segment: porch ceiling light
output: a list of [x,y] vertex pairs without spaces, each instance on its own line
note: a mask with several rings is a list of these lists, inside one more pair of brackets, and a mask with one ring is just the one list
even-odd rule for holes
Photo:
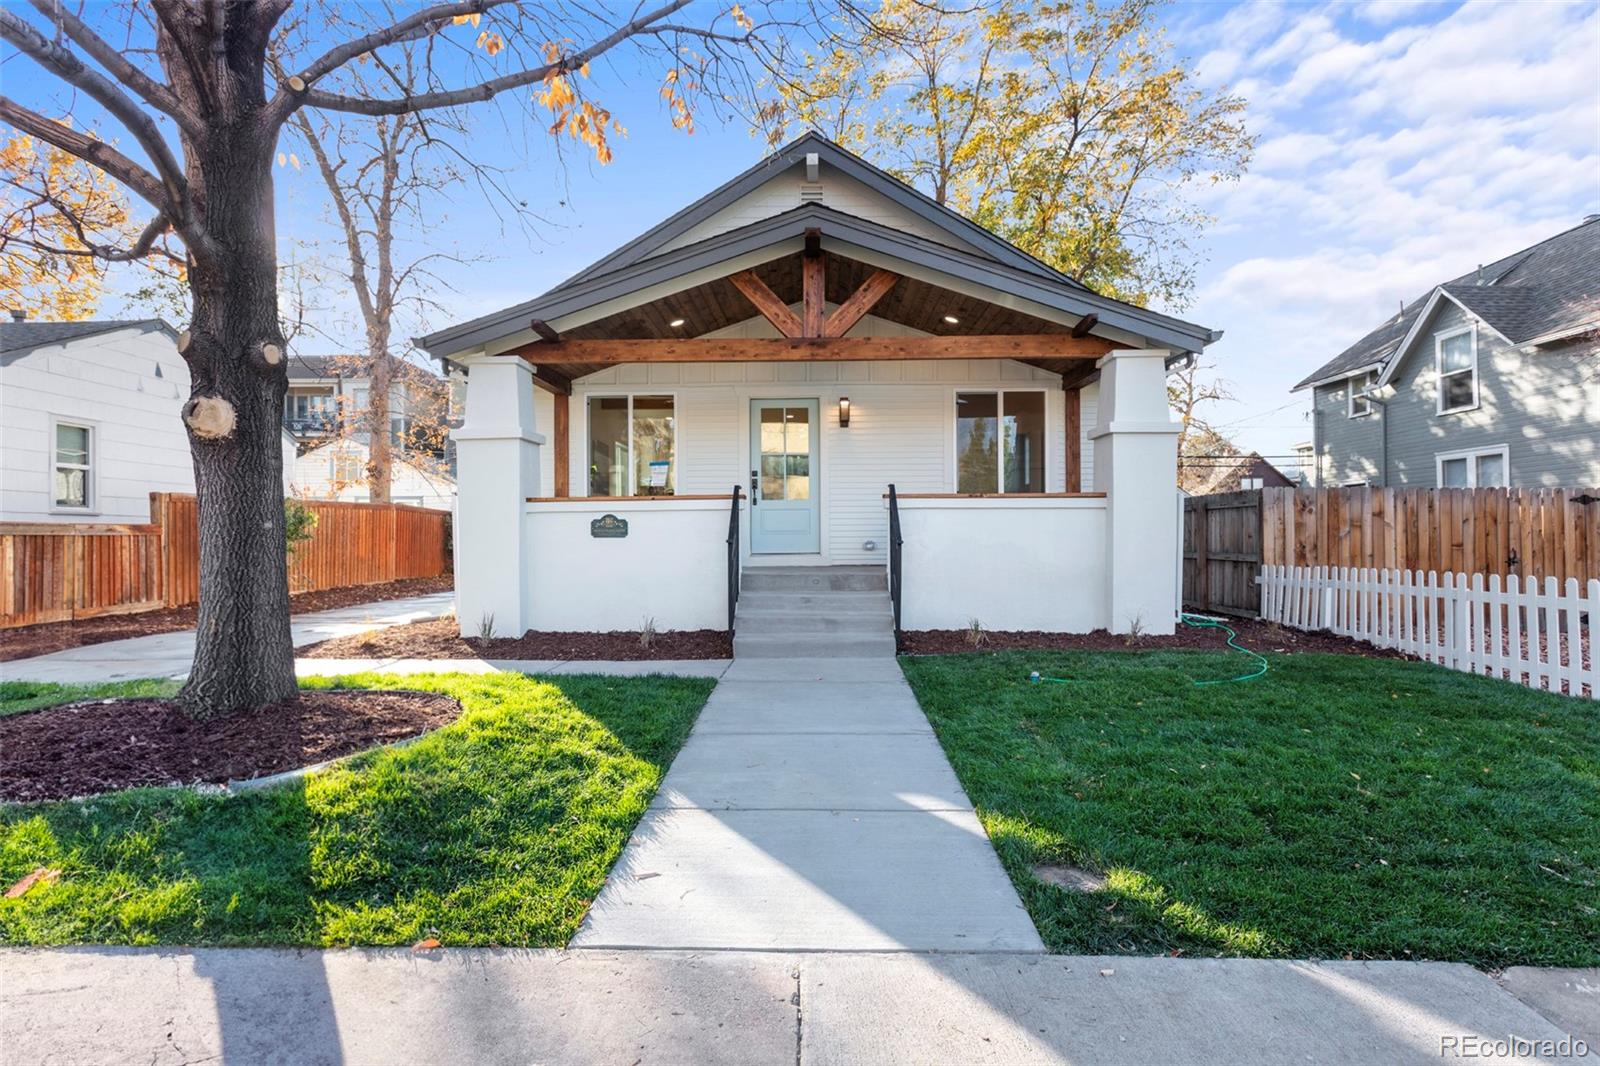
[[951,325],[955,325],[959,324],[960,319],[956,316],[947,314],[942,317],[944,322]]
[[841,396],[839,403],[839,423],[842,428],[847,428],[850,423],[850,414],[851,410],[849,397],[845,396]]
[[685,325],[686,320],[682,318],[678,318],[670,321],[668,325],[672,328],[678,328]]

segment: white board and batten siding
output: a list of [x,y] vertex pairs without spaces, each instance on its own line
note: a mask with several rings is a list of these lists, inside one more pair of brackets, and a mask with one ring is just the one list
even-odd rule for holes
[[[156,329],[125,328],[8,354],[0,363],[0,522],[144,523],[150,521],[150,492],[194,492],[193,466],[180,409],[189,392],[189,372],[170,334]],[[90,506],[65,510],[54,505],[54,427],[59,421],[90,429]]]
[[1414,571],[1387,569],[1267,566],[1262,568],[1262,618],[1304,630],[1322,629],[1416,656],[1453,669],[1507,679],[1529,687],[1600,699],[1600,579],[1587,580],[1527,577]]
[[835,210],[951,247],[974,252],[971,245],[952,238],[948,230],[941,229],[880,193],[824,164],[817,183],[806,183],[804,165],[797,165],[723,208],[665,244],[653,256],[694,244],[731,230],[755,223],[810,202],[820,203]]
[[[588,401],[591,397],[650,394],[672,394],[676,410],[677,494],[728,494],[736,484],[748,488],[750,465],[750,401],[818,399],[821,421],[818,463],[821,484],[822,548],[820,556],[791,560],[838,564],[885,563],[887,519],[883,496],[891,482],[903,493],[955,492],[955,397],[957,392],[1031,388],[1045,394],[1045,491],[1064,491],[1064,400],[1058,376],[1011,360],[935,360],[893,362],[814,362],[624,365],[593,374],[575,383],[570,412],[570,483],[574,495],[587,495]],[[1082,426],[1095,425],[1096,385],[1082,389]],[[1092,484],[1092,448],[1080,439],[1084,485]],[[839,400],[846,395],[851,401],[850,426],[839,426]],[[541,455],[542,484],[550,486],[551,459]],[[542,398],[537,416],[547,415]]]

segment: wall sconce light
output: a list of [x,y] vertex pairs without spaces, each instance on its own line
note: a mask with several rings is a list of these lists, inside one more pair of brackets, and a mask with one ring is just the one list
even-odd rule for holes
[[847,428],[850,423],[850,416],[851,412],[850,399],[846,396],[841,396],[839,403],[839,425],[843,428]]

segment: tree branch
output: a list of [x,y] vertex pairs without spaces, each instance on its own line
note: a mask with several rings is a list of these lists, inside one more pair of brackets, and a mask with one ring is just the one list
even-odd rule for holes
[[[86,247],[77,249],[48,244],[33,238],[0,236],[0,246],[15,243],[47,254],[97,259],[108,262],[131,262],[144,259],[151,254],[156,240],[171,227],[165,214],[157,214],[141,233],[134,245],[126,249],[116,249],[90,242],[81,227],[68,213],[62,212],[84,241]],[[184,260],[168,251],[160,249],[159,253],[180,264]],[[51,204],[59,210],[59,205]]]
[[308,89],[301,95],[304,105],[325,109],[369,115],[394,115],[488,100],[502,92],[532,84],[554,76],[572,72],[629,38],[647,31],[652,24],[689,5],[693,0],[670,0],[666,4],[628,22],[581,51],[552,63],[496,78],[462,89],[433,92],[388,99],[347,96]]
[[[86,66],[70,52],[43,37],[35,28],[7,10],[0,8],[0,39],[6,40],[67,83],[83,91],[102,105],[131,131],[155,164],[163,191],[160,196],[152,196],[147,186],[131,185],[146,199],[173,218],[193,250],[195,243],[189,232],[194,214],[186,179],[169,146],[149,115],[104,76]],[[73,149],[52,141],[77,155]]]
[[123,183],[162,211],[166,205],[165,191],[159,178],[106,143],[21,106],[8,97],[0,96],[0,120],[23,132],[30,134],[90,163]]
[[408,39],[416,30],[462,15],[480,14],[492,7],[501,6],[514,0],[458,0],[428,7],[382,29],[337,46],[310,63],[294,79],[286,79],[286,83],[268,104],[262,119],[273,129],[282,123],[294,109],[306,101],[315,82],[356,57],[381,47]]
[[112,74],[119,82],[133,90],[153,107],[172,117],[185,132],[196,135],[202,130],[197,118],[187,110],[168,87],[155,81],[132,63],[57,0],[29,0],[40,13],[60,27],[69,37]]

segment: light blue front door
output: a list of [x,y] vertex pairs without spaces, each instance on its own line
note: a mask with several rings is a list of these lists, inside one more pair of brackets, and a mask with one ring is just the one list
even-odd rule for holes
[[751,402],[752,459],[750,512],[751,552],[757,554],[820,552],[820,484],[817,458],[819,435],[819,402],[814,400],[755,400]]

